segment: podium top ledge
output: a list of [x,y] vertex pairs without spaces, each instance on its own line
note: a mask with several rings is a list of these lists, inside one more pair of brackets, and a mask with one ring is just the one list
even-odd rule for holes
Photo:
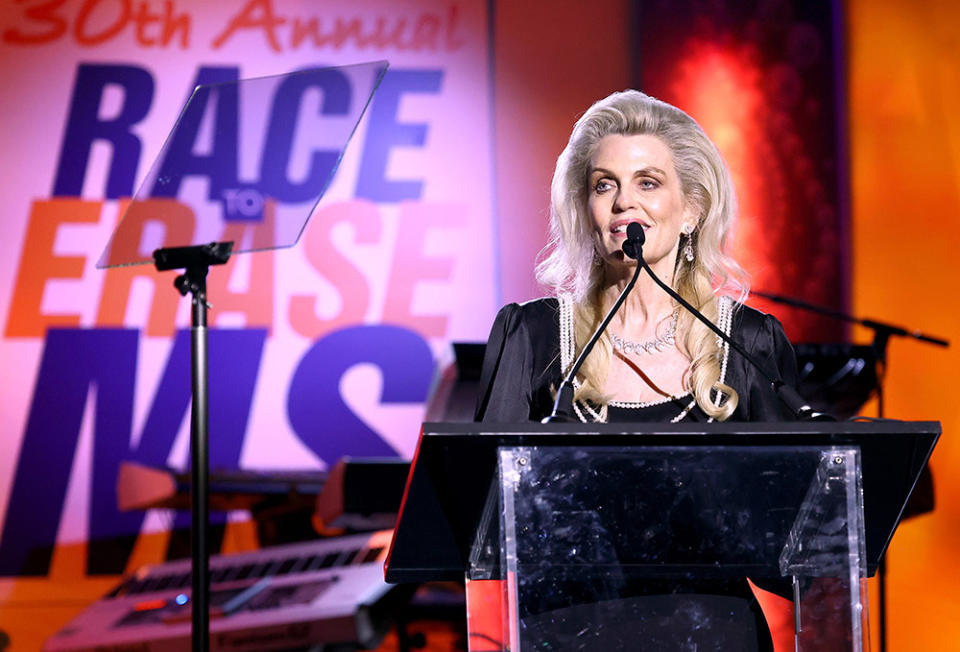
[[423,434],[434,437],[469,435],[527,435],[538,436],[571,435],[649,436],[664,435],[841,435],[862,436],[868,434],[942,434],[940,421],[905,421],[890,419],[876,420],[824,422],[729,422],[682,424],[628,422],[622,423],[543,424],[535,422],[513,423],[460,422],[456,423],[428,422],[423,424]]

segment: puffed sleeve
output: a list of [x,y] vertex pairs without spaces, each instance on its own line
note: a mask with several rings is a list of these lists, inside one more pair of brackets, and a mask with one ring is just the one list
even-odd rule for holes
[[499,311],[490,333],[481,370],[480,387],[475,414],[475,421],[499,422],[503,423],[528,421],[531,417],[532,394],[530,366],[532,349],[528,330],[525,326],[520,305],[513,303],[505,306]]
[[[798,373],[795,353],[778,319],[772,315],[755,313],[762,318],[751,341],[747,340],[747,350],[763,364],[769,373],[777,375],[787,385],[796,388],[798,380]],[[739,418],[748,421],[790,421],[796,418],[782,403],[768,380],[757,370],[748,365],[746,369],[748,393],[747,400],[744,406],[748,411]]]

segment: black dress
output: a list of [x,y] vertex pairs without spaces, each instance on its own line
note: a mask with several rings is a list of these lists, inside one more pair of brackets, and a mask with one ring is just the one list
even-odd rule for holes
[[[590,621],[597,604],[542,605],[520,621],[525,637],[542,650],[569,649],[573,640],[577,649],[610,651],[620,649],[771,650],[773,645],[763,615],[745,580],[633,585],[630,591],[603,603],[607,623],[611,614],[620,614],[611,621],[623,623],[623,631],[591,632],[593,639],[585,646],[583,623]],[[562,382],[562,369],[567,368],[574,356],[572,304],[568,298],[544,298],[521,304],[510,304],[501,309],[492,327],[483,364],[476,413],[477,421],[508,423],[538,421],[550,413],[553,405],[552,391]],[[794,352],[777,318],[721,298],[717,325],[788,384],[796,384],[797,370]],[[731,421],[779,421],[792,419],[768,383],[754,367],[724,345],[721,381],[737,390],[740,399]],[[688,394],[653,403],[610,403],[605,414],[589,404],[577,403],[574,410],[583,421],[642,422],[705,422],[709,419]],[[756,583],[783,596],[789,595],[789,584],[775,580]],[[645,642],[634,648],[629,636],[638,636]],[[700,628],[705,621],[712,622],[712,627]]]
[[[475,420],[501,423],[537,421],[550,414],[553,404],[552,388],[558,387],[562,380],[562,366],[572,354],[571,306],[567,299],[545,298],[521,304],[508,304],[498,313],[489,337],[481,375]],[[795,355],[779,321],[774,317],[726,300],[721,302],[719,326],[788,385],[796,386],[797,370]],[[793,417],[784,409],[770,385],[747,361],[724,348],[724,376],[721,380],[738,391],[739,403],[730,421],[789,421]],[[607,414],[610,421],[662,422],[675,420],[693,399],[688,394],[668,401],[651,404],[611,404]],[[682,416],[683,422],[707,421],[707,416],[695,406]],[[587,406],[579,405],[583,420],[595,420]]]

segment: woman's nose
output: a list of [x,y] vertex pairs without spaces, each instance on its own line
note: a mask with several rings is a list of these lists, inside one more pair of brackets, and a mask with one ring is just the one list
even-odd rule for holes
[[615,213],[623,212],[637,206],[637,199],[635,195],[629,187],[619,189],[615,198],[613,207]]

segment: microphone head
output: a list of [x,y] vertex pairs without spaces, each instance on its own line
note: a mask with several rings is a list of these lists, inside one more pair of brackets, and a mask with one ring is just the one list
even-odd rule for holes
[[637,241],[641,246],[645,241],[645,233],[641,224],[637,222],[632,222],[627,225],[626,231],[627,239]]
[[638,259],[642,253],[642,246],[645,241],[645,235],[642,225],[636,222],[631,222],[626,229],[626,239],[622,246],[622,250],[627,257],[634,259]]

